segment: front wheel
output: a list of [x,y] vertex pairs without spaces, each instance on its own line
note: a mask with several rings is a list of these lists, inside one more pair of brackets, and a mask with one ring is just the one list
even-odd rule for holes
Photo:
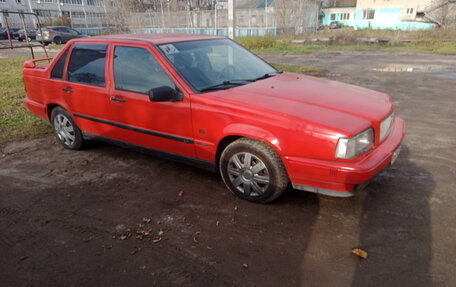
[[246,200],[257,203],[266,203],[271,202],[280,196],[285,190],[289,182],[285,168],[279,156],[271,146],[261,141],[249,138],[241,138],[228,145],[222,154],[219,163],[219,167],[222,178],[229,190],[239,197]]
[[68,149],[75,150],[79,150],[83,148],[85,144],[85,141],[80,130],[75,123],[72,118],[66,110],[60,107],[57,107],[52,111],[51,116],[51,120],[55,135],[57,139],[63,147]]

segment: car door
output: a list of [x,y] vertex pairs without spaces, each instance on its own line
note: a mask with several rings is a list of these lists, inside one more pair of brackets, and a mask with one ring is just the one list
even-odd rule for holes
[[64,80],[61,86],[61,92],[69,110],[77,124],[82,130],[92,134],[105,136],[115,132],[111,126],[104,125],[101,121],[109,116],[110,111],[109,88],[108,90],[109,83],[106,76],[107,72],[107,55],[109,45],[104,43],[75,43],[70,51],[70,56],[65,71]]
[[58,28],[59,34],[59,35],[61,38],[63,43],[65,43],[71,39],[71,34],[68,28],[64,27],[60,27],[62,28]]
[[174,154],[190,157],[195,157],[193,139],[189,96],[182,93],[182,100],[170,102],[152,102],[148,94],[151,89],[166,86],[176,90],[180,90],[178,86],[154,57],[148,44],[129,45],[115,44],[112,48],[112,65],[111,69],[112,81],[110,115],[114,124],[122,129],[122,140],[134,144]]
[[82,34],[81,34],[77,31],[73,29],[69,29],[68,27],[67,31],[68,29],[69,37],[69,41],[70,39],[81,38],[82,36]]

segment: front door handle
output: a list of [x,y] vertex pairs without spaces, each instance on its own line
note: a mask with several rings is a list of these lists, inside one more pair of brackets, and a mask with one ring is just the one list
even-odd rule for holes
[[72,93],[73,91],[73,89],[69,88],[62,88],[63,91],[68,93]]
[[126,101],[125,99],[118,98],[114,96],[111,96],[110,99],[112,101],[123,103],[127,102]]

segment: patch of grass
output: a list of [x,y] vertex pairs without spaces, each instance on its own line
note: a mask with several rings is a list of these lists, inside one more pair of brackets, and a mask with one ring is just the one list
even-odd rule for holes
[[371,51],[377,50],[380,51],[393,51],[417,53],[430,53],[452,55],[456,55],[456,41],[454,42],[444,42],[436,43],[430,46],[423,44],[420,42],[413,43],[395,46],[389,45],[381,46],[383,45],[295,45],[291,44],[285,47],[276,47],[260,49],[252,49],[253,52],[259,54],[290,54],[294,55],[301,54],[308,54],[317,51],[332,50]]
[[49,44],[46,48],[46,49],[51,50],[61,50],[65,45],[66,44],[55,45],[57,44]]
[[49,133],[50,129],[45,123],[26,109],[22,101],[25,96],[25,92],[21,75],[23,63],[28,58],[10,58],[6,59],[0,59],[0,143],[30,138]]
[[254,36],[250,37],[240,37],[236,39],[240,44],[248,49],[265,49],[272,48],[277,46],[277,38],[272,36]]
[[297,73],[311,75],[316,76],[320,76],[324,75],[324,70],[320,69],[320,68],[304,66],[288,64],[272,63],[270,63],[273,67],[280,71]]
[[[456,29],[440,29],[421,31],[375,30],[371,29],[353,30],[351,27],[342,29],[321,31],[315,34],[307,34],[288,36],[238,37],[237,41],[242,45],[256,53],[263,54],[306,54],[322,50],[350,50],[359,51],[370,50],[399,51],[417,53],[431,53],[456,55]],[[367,38],[372,38],[388,40],[385,44],[367,44],[361,40]],[[306,40],[305,44],[295,44],[291,41],[295,39],[300,40]],[[315,42],[316,39],[326,39],[327,42]]]
[[327,50],[378,50],[380,46],[368,45],[320,45],[314,44],[310,45],[298,45],[288,44],[290,45],[261,49],[253,49],[252,52],[260,54],[290,54],[294,55],[303,54],[308,54],[316,51]]

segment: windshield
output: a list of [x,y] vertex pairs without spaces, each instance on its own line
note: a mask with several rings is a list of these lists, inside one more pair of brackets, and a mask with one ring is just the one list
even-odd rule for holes
[[275,69],[262,60],[231,40],[225,39],[212,39],[210,40],[201,40],[171,43],[159,45],[160,49],[167,58],[173,65],[177,71],[195,90],[202,91],[208,90],[212,88],[222,89],[231,87],[235,85],[245,84],[263,78],[278,72]]

